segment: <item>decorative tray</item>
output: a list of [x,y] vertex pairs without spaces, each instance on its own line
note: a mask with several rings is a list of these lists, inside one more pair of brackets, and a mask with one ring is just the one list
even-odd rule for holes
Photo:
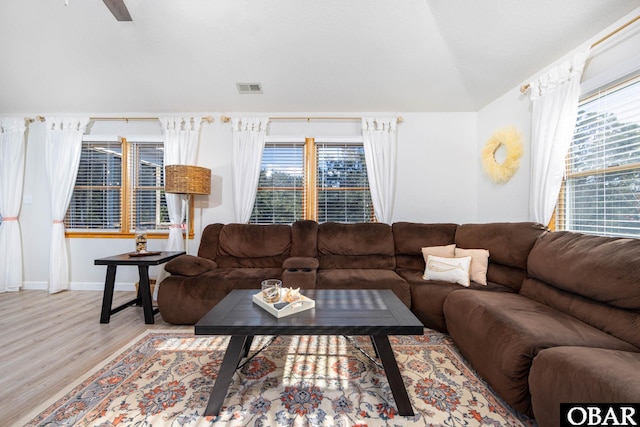
[[[277,318],[280,318],[311,309],[315,307],[315,301],[301,294],[299,300],[289,303],[283,301],[279,301],[275,303],[266,303],[261,296],[262,292],[258,292],[252,296],[253,302],[269,313]],[[280,306],[280,304],[285,304],[284,306]]]

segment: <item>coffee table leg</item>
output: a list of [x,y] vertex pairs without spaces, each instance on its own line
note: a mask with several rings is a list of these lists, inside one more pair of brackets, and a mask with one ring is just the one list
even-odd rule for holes
[[245,342],[243,354],[243,357],[247,357],[249,353],[250,349],[254,336],[248,336]]
[[217,416],[219,413],[227,393],[227,391],[242,355],[245,347],[245,343],[248,337],[246,336],[233,335],[231,338],[223,360],[206,408],[204,414],[206,416]]
[[385,371],[398,411],[401,416],[413,416],[414,414],[411,404],[392,349],[387,336],[379,336],[371,336],[376,352],[379,356]]
[[378,350],[377,349],[373,339],[373,336],[370,336],[371,341],[375,354],[376,358],[379,358]]

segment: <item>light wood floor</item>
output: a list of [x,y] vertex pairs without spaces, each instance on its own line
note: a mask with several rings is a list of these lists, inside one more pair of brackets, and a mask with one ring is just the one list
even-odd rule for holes
[[[149,329],[193,331],[193,326],[173,326],[163,321],[160,315],[156,315],[154,325],[145,325],[141,306],[128,308],[112,316],[109,324],[99,324],[102,295],[102,291],[67,291],[52,295],[43,290],[0,293],[0,426],[14,426],[22,418],[142,333]],[[114,307],[135,297],[133,292],[115,292]]]

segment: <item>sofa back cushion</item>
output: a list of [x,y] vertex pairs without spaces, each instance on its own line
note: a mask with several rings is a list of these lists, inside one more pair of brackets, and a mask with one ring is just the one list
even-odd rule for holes
[[215,261],[218,253],[218,243],[220,231],[225,225],[220,223],[214,223],[206,226],[202,233],[202,235],[199,247],[198,254],[199,257],[207,258]]
[[541,224],[530,222],[508,223],[466,224],[457,227],[454,241],[457,247],[464,249],[488,249],[490,254],[487,275],[487,281],[506,286],[518,291],[521,287],[526,276],[528,256],[536,241],[549,231]]
[[317,246],[318,224],[317,222],[309,220],[300,220],[293,223],[291,227],[292,238],[291,247],[291,257],[317,257]]
[[562,231],[548,234],[536,244],[530,254],[528,275],[552,286],[584,297],[596,301],[620,308],[635,310],[640,310],[640,240],[634,239],[602,237]]
[[570,315],[596,328],[632,344],[640,349],[640,312],[634,310],[622,309],[562,290],[539,280],[528,277],[521,288],[520,294],[560,311]]
[[291,226],[285,225],[227,224],[221,228],[218,238],[218,249],[215,261],[219,268],[232,267],[257,267],[255,268],[281,267],[285,259],[289,257],[291,248]]
[[317,237],[319,264],[320,269],[334,268],[373,269],[395,269],[394,242],[391,226],[380,223],[365,223],[347,224],[327,222],[319,224]]
[[421,248],[435,246],[444,246],[453,244],[457,225],[448,223],[434,224],[429,224],[405,222],[397,222],[392,225],[397,268],[401,268],[421,271],[425,271],[425,263]]
[[562,231],[550,233],[536,243],[530,254],[528,262],[528,278],[521,290],[521,294],[573,316],[595,327],[640,347],[640,336],[637,332],[640,328],[640,240],[586,235],[579,233]]

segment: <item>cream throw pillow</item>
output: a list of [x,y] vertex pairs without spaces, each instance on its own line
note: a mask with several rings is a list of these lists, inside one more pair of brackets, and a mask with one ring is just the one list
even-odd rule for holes
[[421,248],[421,250],[426,264],[428,255],[432,255],[440,257],[446,257],[453,258],[455,253],[455,249],[456,245],[454,244],[443,246],[437,246],[425,247]]
[[437,257],[439,256],[428,255],[426,265],[425,272],[423,276],[424,280],[437,280],[459,284],[468,287],[470,283],[469,280],[469,268],[471,261],[471,257],[453,258]]
[[470,279],[478,284],[486,286],[487,285],[487,281],[486,277],[488,268],[489,251],[484,249],[465,249],[455,248],[455,257],[464,257],[469,256],[471,257],[470,274]]

